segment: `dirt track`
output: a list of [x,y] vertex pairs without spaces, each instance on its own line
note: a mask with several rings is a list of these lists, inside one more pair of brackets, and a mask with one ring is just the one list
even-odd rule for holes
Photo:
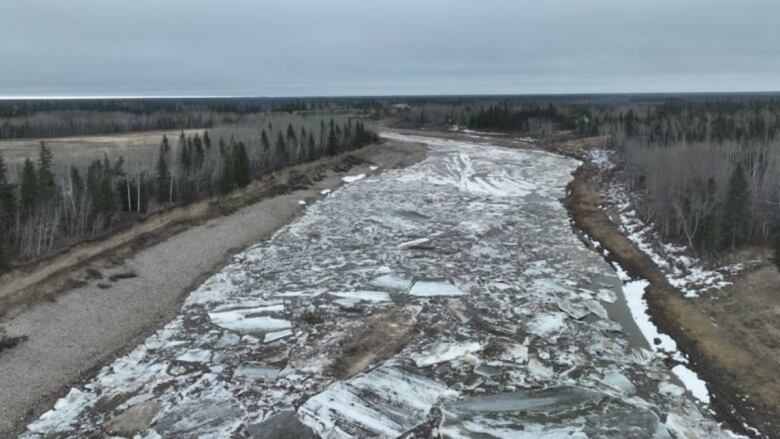
[[[49,262],[43,271],[17,275],[11,283],[3,283],[5,297],[14,296],[16,306],[0,323],[6,326],[10,335],[25,335],[29,338],[17,346],[0,354],[0,436],[5,437],[19,432],[25,421],[47,410],[63,388],[96,372],[97,368],[147,335],[177,312],[184,294],[225,263],[235,252],[269,236],[303,211],[300,200],[317,200],[322,190],[338,187],[343,175],[370,172],[369,161],[382,169],[408,165],[424,157],[424,149],[413,145],[389,144],[368,147],[350,154],[367,162],[353,167],[341,157],[294,167],[295,171],[305,174],[322,173],[323,178],[305,188],[289,191],[289,185],[278,186],[288,180],[289,170],[255,184],[233,197],[233,204],[223,200],[219,203],[202,202],[166,213],[133,229],[101,242],[84,245]],[[256,201],[259,197],[263,199],[225,216],[214,213],[215,208],[226,207],[230,212],[237,203]],[[41,281],[35,288],[39,293],[30,295],[32,286]],[[61,293],[57,293],[70,285],[75,287]]]

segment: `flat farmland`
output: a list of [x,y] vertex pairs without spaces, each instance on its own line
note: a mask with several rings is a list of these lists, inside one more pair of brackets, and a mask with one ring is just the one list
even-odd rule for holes
[[[35,159],[38,153],[38,149],[41,141],[45,142],[52,150],[59,163],[68,164],[80,164],[96,158],[101,158],[106,154],[111,158],[122,156],[127,160],[133,162],[143,159],[148,160],[156,156],[163,135],[167,135],[174,150],[181,130],[170,130],[168,131],[153,131],[70,137],[5,140],[0,141],[0,149],[6,162],[11,169],[18,169],[27,157]],[[184,131],[186,135],[202,134],[203,129],[190,129]]]

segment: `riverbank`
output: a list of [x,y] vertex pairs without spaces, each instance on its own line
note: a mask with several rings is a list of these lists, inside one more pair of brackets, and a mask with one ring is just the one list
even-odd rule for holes
[[26,340],[0,354],[0,436],[11,436],[20,432],[27,421],[41,415],[69,387],[94,375],[100,367],[137,344],[176,314],[185,295],[228,262],[234,253],[268,237],[302,213],[306,203],[315,201],[342,184],[344,176],[375,173],[387,169],[406,166],[423,159],[426,150],[421,146],[389,142],[380,145],[374,145],[343,155],[289,168],[252,184],[246,189],[231,195],[171,210],[104,241],[86,244],[49,262],[42,270],[16,275],[13,285],[4,282],[3,287],[8,292],[5,315],[0,323],[11,336],[27,336]]
[[[566,202],[576,226],[609,251],[611,257],[633,275],[648,281],[645,297],[653,323],[664,333],[670,335],[690,360],[691,366],[706,382],[712,395],[710,407],[735,431],[753,436],[759,436],[753,427],[766,437],[777,437],[780,433],[778,418],[780,411],[780,387],[777,358],[768,356],[765,348],[778,342],[767,339],[764,331],[745,331],[744,321],[750,319],[750,314],[759,315],[767,313],[757,300],[734,299],[734,295],[742,289],[736,284],[720,290],[712,296],[694,299],[684,297],[682,293],[671,285],[662,271],[647,254],[641,251],[620,229],[616,212],[610,212],[601,195],[600,180],[595,168],[585,163],[576,173],[570,185]],[[743,313],[734,316],[734,302],[738,302]],[[751,297],[765,295],[766,291],[756,291]],[[757,335],[765,336],[763,341],[757,340]],[[747,332],[752,332],[752,337],[745,338]],[[729,296],[732,300],[717,300]]]

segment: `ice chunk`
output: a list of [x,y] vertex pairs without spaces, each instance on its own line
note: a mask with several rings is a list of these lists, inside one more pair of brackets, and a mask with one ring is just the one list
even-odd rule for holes
[[348,301],[359,302],[363,301],[370,302],[379,302],[390,301],[390,297],[386,292],[376,291],[352,291],[350,292],[340,292],[328,293],[331,295],[343,299],[347,299]]
[[207,363],[211,358],[211,351],[202,349],[192,349],[186,351],[180,355],[176,357],[177,361],[185,362],[200,363]]
[[85,407],[88,401],[86,396],[83,392],[76,388],[72,388],[65,397],[61,398],[55,403],[54,408],[46,412],[37,420],[26,427],[29,431],[42,434],[67,431],[75,418]]
[[419,281],[414,284],[409,292],[410,295],[421,297],[446,296],[457,296],[466,295],[466,293],[451,283],[444,281]]
[[298,410],[299,419],[323,438],[377,437],[398,437],[423,422],[434,403],[444,394],[452,394],[444,385],[425,377],[390,366],[382,366],[368,373],[362,374],[346,382],[337,382],[305,402]]
[[425,238],[419,238],[421,239],[417,239],[399,244],[397,247],[399,249],[406,249],[418,246],[429,243],[431,239]]
[[355,176],[348,176],[342,177],[342,180],[346,183],[350,183],[364,179],[367,175],[363,173],[360,174]]
[[289,329],[285,330],[266,333],[263,340],[265,343],[269,343],[289,336],[293,335],[293,331]]
[[622,392],[627,394],[631,394],[635,393],[636,389],[632,382],[622,373],[618,369],[612,368],[604,372],[604,377],[603,375],[602,381],[606,384]]
[[291,328],[291,324],[288,320],[280,319],[264,315],[257,316],[258,313],[267,312],[267,307],[261,307],[259,308],[252,308],[234,309],[223,311],[210,312],[209,317],[213,323],[221,327],[241,333],[251,334],[260,333],[272,332]]
[[414,354],[410,356],[418,367],[424,367],[443,362],[451,361],[466,354],[481,351],[484,346],[478,342],[444,342],[427,346],[423,352]]
[[392,274],[385,274],[374,279],[370,282],[371,286],[393,290],[403,291],[409,288],[411,281]]
[[551,343],[556,343],[559,335],[566,327],[565,321],[567,316],[565,313],[559,312],[554,313],[547,313],[537,314],[528,324],[527,328],[530,333],[545,339]]
[[242,363],[234,372],[234,377],[239,377],[244,379],[261,381],[268,380],[274,380],[279,375],[280,369],[257,363]]

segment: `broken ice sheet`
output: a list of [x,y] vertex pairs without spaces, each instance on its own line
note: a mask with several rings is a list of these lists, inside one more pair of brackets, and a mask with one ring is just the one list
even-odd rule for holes
[[410,295],[420,297],[451,296],[459,296],[466,295],[466,293],[451,283],[446,281],[429,280],[429,281],[416,281],[409,292]]
[[302,422],[323,437],[332,438],[375,437],[392,438],[397,437],[423,422],[434,403],[444,395],[454,395],[445,386],[424,376],[391,366],[383,366],[344,382],[337,382],[305,402],[297,412]]
[[470,342],[445,342],[432,344],[423,348],[422,352],[413,354],[410,357],[415,363],[417,367],[424,367],[444,362],[451,361],[467,354],[482,351],[483,345],[479,342],[474,341]]
[[265,306],[249,308],[232,308],[219,311],[214,311],[209,313],[209,317],[213,323],[224,328],[241,333],[252,334],[272,332],[291,328],[291,322],[287,320],[276,318],[266,315],[257,315],[272,312],[276,312],[284,310],[280,304],[273,306]]

